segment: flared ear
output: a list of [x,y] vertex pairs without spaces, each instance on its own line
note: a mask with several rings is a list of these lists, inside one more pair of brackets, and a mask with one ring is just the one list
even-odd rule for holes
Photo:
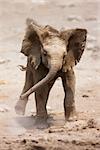
[[24,39],[22,43],[22,47],[21,52],[22,53],[26,56],[32,59],[29,60],[32,62],[29,62],[33,64],[31,65],[35,67],[35,69],[37,69],[41,61],[41,49],[42,45],[40,37],[40,33],[39,30],[38,30],[34,27],[32,23],[30,24],[28,24],[26,31],[26,33],[24,37]]
[[22,53],[26,56],[28,56],[30,54],[31,50],[35,48],[36,50],[37,48],[38,52],[41,46],[41,42],[40,39],[39,34],[33,27],[31,23],[30,25],[27,26],[29,27],[27,27],[25,35],[23,40],[22,43],[21,53]]
[[64,72],[66,72],[68,70],[72,67],[76,65],[80,60],[85,48],[86,42],[87,30],[85,29],[72,29],[74,30],[69,30],[61,32],[61,38],[63,38],[64,39],[66,44],[66,48],[67,54],[65,59],[65,63],[63,67]]

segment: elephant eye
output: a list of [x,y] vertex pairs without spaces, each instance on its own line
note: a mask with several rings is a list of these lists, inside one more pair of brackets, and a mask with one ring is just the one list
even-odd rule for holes
[[25,42],[26,40],[24,38],[22,42]]
[[67,55],[67,52],[64,52],[63,58],[64,60]]
[[44,56],[47,56],[47,52],[44,48],[43,51]]

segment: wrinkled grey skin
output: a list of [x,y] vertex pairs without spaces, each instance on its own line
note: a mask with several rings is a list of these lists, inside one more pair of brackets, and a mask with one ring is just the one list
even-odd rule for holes
[[43,27],[38,25],[32,20],[28,22],[26,33],[24,39],[22,43],[22,47],[21,51],[27,58],[26,76],[25,83],[24,87],[19,100],[16,105],[15,108],[17,114],[24,114],[25,112],[25,108],[28,101],[28,98],[31,93],[35,92],[36,110],[36,114],[37,118],[36,120],[37,126],[43,127],[47,126],[46,122],[48,117],[46,106],[49,94],[50,91],[55,81],[58,77],[61,77],[65,95],[64,100],[64,104],[65,120],[67,121],[75,115],[75,102],[74,98],[75,90],[75,76],[73,68],[79,61],[84,50],[86,41],[86,36],[87,32],[86,29],[75,29],[63,31],[60,32],[48,25],[48,26]]

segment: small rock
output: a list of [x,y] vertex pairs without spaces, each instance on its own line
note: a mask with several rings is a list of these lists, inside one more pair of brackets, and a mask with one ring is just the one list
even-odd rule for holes
[[76,144],[78,142],[76,140],[72,140],[72,144]]
[[37,143],[39,142],[35,140],[31,140],[31,142],[36,143]]
[[12,144],[8,141],[5,141],[6,144]]
[[81,128],[85,130],[85,129],[88,127],[84,126]]
[[89,96],[85,94],[81,96],[84,98],[88,98]]
[[97,129],[98,132],[100,129],[98,128]]
[[26,142],[26,139],[23,139],[21,142],[24,144],[26,144],[27,140]]
[[52,128],[48,130],[48,133],[53,133],[60,132],[64,132],[64,128],[60,128],[62,127],[58,128]]
[[88,120],[87,124],[89,128],[96,128],[97,123],[96,122],[94,119],[89,119],[91,120]]
[[53,133],[53,131],[51,130],[49,130],[48,133]]

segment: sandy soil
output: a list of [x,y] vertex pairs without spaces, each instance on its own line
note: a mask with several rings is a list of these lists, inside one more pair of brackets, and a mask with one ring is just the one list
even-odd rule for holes
[[[99,10],[100,4],[99,0],[98,1],[88,0],[86,2],[83,0],[71,0],[68,2],[65,0],[38,0],[37,2],[34,0],[12,0],[14,1],[6,0],[0,0],[0,150],[63,150],[100,150],[100,48],[99,44],[100,40],[100,25]],[[35,106],[34,99],[34,95],[31,95],[27,108],[26,115],[24,116],[16,116],[14,109],[15,104],[18,99],[24,83],[24,78],[25,72],[21,72],[18,67],[19,63],[20,64],[26,65],[26,59],[23,55],[19,53],[21,46],[21,41],[23,37],[25,28],[25,21],[28,16],[36,20],[41,24],[50,24],[59,29],[62,28],[69,28],[82,27],[87,28],[88,32],[87,47],[82,58],[80,63],[75,67],[76,79],[76,106],[78,114],[78,120],[74,122],[68,122],[65,126],[64,122],[63,105],[63,99],[64,95],[60,79],[57,80],[50,94],[50,97],[48,103],[48,111],[50,115],[49,121],[51,125],[50,128],[43,130],[38,130],[34,125]]]

